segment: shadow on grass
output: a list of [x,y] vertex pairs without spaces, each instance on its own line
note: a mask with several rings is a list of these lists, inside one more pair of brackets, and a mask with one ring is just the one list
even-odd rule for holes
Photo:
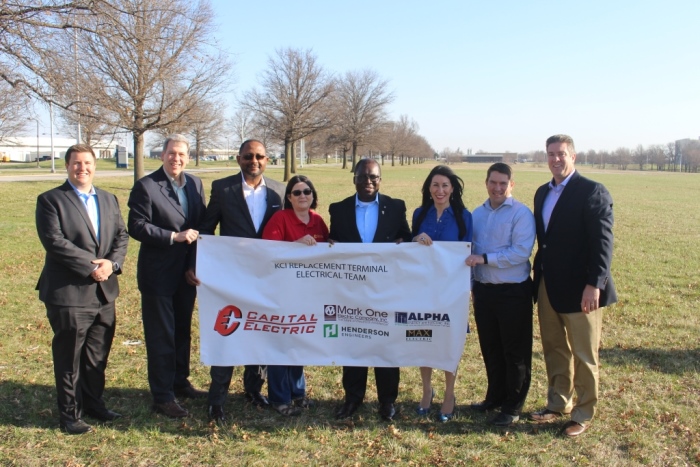
[[[446,423],[437,422],[438,406],[434,407],[431,417],[419,417],[413,413],[415,402],[397,403],[399,413],[392,424],[381,420],[377,412],[377,403],[373,401],[363,404],[351,419],[338,421],[333,418],[339,400],[316,400],[317,406],[304,411],[299,417],[284,417],[271,409],[258,409],[246,402],[242,394],[230,393],[225,408],[228,423],[218,427],[207,419],[207,399],[181,401],[191,414],[183,419],[171,419],[151,411],[151,395],[145,390],[107,386],[104,397],[107,407],[124,415],[114,422],[103,423],[86,416],[85,421],[98,428],[103,427],[122,432],[132,431],[153,432],[183,436],[208,436],[215,432],[235,437],[242,436],[247,432],[258,433],[315,428],[336,431],[353,431],[357,430],[376,431],[419,431],[429,434],[447,434],[490,433],[508,435],[517,433],[530,434],[557,428],[540,427],[522,422],[507,428],[498,428],[488,422],[496,413],[478,413],[459,405],[454,419]],[[55,399],[55,388],[51,386],[11,381],[0,381],[0,426],[27,429],[58,430],[58,416]]]
[[600,353],[601,360],[605,365],[628,366],[644,366],[652,370],[667,374],[681,375],[700,371],[700,348],[692,349],[666,349],[656,348],[622,347],[618,346],[613,348],[601,348]]

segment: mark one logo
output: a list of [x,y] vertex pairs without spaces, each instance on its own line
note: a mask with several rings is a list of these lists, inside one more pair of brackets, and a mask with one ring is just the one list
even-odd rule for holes
[[336,324],[324,324],[323,331],[324,338],[337,338],[339,333],[338,332],[338,325]]
[[219,311],[215,321],[214,330],[223,336],[228,336],[237,330],[240,325],[240,321],[234,321],[234,319],[242,319],[242,313],[240,309],[233,305],[227,305]]
[[336,305],[325,305],[324,308],[324,317],[325,321],[336,321],[337,319],[337,310]]

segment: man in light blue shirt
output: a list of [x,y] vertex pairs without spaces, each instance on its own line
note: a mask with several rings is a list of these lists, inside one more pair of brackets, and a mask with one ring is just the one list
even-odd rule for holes
[[472,287],[474,314],[487,375],[488,387],[485,398],[482,402],[470,405],[473,410],[486,411],[500,408],[500,412],[491,422],[497,426],[507,426],[518,421],[530,386],[532,345],[533,313],[531,269],[529,259],[534,245],[536,230],[534,216],[530,210],[511,196],[514,185],[512,170],[507,164],[497,163],[488,168],[486,186],[489,198],[472,212],[473,228],[472,254],[466,260],[467,266],[474,266]]

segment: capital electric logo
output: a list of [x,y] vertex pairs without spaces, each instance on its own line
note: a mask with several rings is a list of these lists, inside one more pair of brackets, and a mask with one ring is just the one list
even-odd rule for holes
[[324,324],[323,331],[324,338],[337,338],[339,334],[338,331],[338,325],[336,324]]

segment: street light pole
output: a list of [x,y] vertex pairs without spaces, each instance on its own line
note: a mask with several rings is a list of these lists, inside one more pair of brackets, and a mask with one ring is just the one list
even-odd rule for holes
[[40,168],[39,160],[40,158],[39,154],[40,144],[39,122],[38,118],[33,118],[29,117],[28,120],[35,120],[37,125],[37,141],[36,168]]

